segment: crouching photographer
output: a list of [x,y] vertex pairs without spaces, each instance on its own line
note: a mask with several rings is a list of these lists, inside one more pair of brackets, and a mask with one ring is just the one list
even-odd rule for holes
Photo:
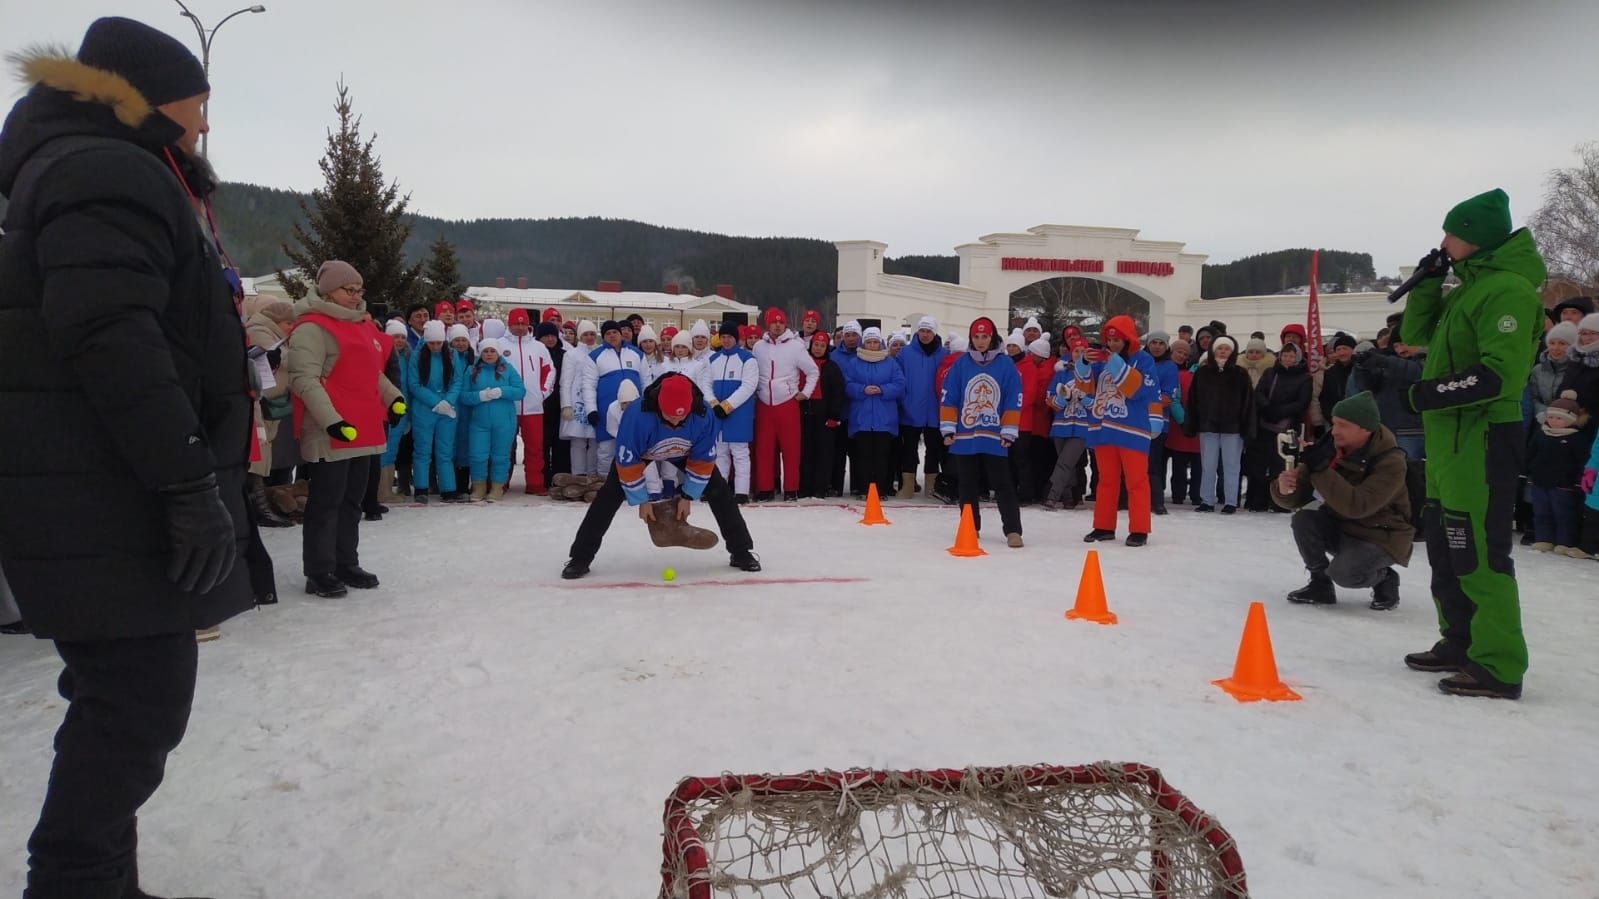
[[[1298,463],[1285,470],[1272,485],[1272,499],[1285,509],[1296,510],[1291,522],[1293,535],[1311,579],[1307,585],[1286,595],[1290,603],[1331,604],[1336,602],[1335,586],[1373,590],[1371,609],[1388,610],[1399,604],[1399,577],[1393,565],[1408,566],[1413,540],[1410,501],[1406,486],[1406,459],[1391,431],[1382,424],[1373,394],[1362,391],[1333,406],[1331,432],[1298,453]],[[1311,510],[1303,507],[1319,496],[1322,505]]]

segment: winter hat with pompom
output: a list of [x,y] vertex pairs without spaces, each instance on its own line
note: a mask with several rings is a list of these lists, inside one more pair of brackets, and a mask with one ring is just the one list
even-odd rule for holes
[[1546,409],[1546,422],[1550,416],[1564,416],[1574,423],[1578,420],[1582,413],[1577,394],[1575,390],[1564,390],[1557,399],[1553,400]]
[[1041,337],[1029,344],[1027,348],[1030,353],[1048,359],[1051,355],[1051,349],[1049,340],[1045,338]]

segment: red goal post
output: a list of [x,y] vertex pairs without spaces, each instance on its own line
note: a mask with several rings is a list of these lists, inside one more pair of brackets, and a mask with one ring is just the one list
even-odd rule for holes
[[1247,899],[1245,872],[1234,841],[1221,825],[1167,783],[1157,769],[1142,764],[1105,762],[1083,766],[1029,766],[897,771],[865,770],[811,772],[795,775],[736,775],[682,780],[665,804],[661,899],[725,899],[731,897],[862,899],[989,899],[993,897],[1080,897],[1102,899]]

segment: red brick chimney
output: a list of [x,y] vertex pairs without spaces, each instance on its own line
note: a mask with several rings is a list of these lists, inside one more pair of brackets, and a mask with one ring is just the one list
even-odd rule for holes
[[505,289],[506,285],[506,279],[503,277],[497,277],[495,283],[496,289]]
[[718,297],[729,300],[735,300],[734,286],[730,284],[717,284],[715,292]]
[[663,286],[664,293],[675,296],[680,295],[680,286],[676,283],[669,283]]
[[518,290],[524,290],[528,289],[528,278],[524,276],[525,277],[518,277],[516,282]]
[[598,282],[597,289],[598,292],[616,293],[622,292],[622,285],[620,281],[614,280],[602,280]]

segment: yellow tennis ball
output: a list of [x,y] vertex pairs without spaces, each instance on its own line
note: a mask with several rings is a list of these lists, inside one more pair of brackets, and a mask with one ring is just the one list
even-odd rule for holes
[[663,570],[662,574],[663,580],[669,582],[674,581],[676,577],[676,573],[675,569],[671,567],[668,567]]

